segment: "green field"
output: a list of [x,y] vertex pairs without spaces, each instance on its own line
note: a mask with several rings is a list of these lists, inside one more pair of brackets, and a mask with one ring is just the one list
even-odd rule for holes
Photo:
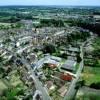
[[86,81],[86,85],[90,85],[92,83],[100,82],[100,68],[96,67],[91,67],[85,66],[84,71],[82,75],[82,78]]
[[97,50],[100,49],[100,37],[99,37],[95,39],[93,43],[94,50],[95,49]]
[[0,91],[1,91],[8,88],[1,79],[0,81]]
[[91,93],[87,93],[86,91],[86,93],[79,96],[77,96],[75,100],[100,100],[100,95],[95,94]]
[[0,25],[8,26],[12,24],[9,23],[1,23],[0,21]]

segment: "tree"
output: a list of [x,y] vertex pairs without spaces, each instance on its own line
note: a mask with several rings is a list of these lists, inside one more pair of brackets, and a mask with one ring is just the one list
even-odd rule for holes
[[79,54],[77,54],[77,61],[79,64],[81,60],[82,60]]
[[77,81],[75,89],[77,89],[77,90],[81,87],[85,85],[85,80],[83,80],[78,82]]
[[1,58],[0,56],[0,62],[4,61],[3,60],[2,56]]
[[54,45],[52,44],[45,44],[43,49],[43,53],[50,53],[51,54],[56,52],[56,49]]
[[11,87],[7,90],[5,90],[3,95],[5,96],[7,100],[17,100],[16,96],[21,95],[25,94],[24,93],[24,91],[21,86],[19,90],[19,86],[16,86],[16,88],[12,87]]
[[100,82],[96,83],[92,83],[90,86],[90,88],[99,89],[100,89]]

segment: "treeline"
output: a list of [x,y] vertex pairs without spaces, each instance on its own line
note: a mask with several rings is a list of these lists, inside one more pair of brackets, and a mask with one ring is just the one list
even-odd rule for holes
[[70,20],[65,21],[65,22],[70,24],[68,25],[74,26],[83,27],[81,28],[87,29],[99,35],[100,37],[100,23],[92,23],[88,21],[76,20],[72,20],[74,19]]
[[16,17],[20,19],[30,20],[33,19],[32,15],[30,14],[22,14],[16,13]]
[[16,15],[16,13],[6,12],[1,12],[0,10],[0,16],[3,17],[14,16]]
[[13,23],[19,21],[20,19],[15,16],[15,13],[5,12],[0,12],[0,22],[9,23]]
[[100,23],[90,24],[91,23],[86,24],[88,23],[77,23],[77,26],[87,29],[88,29],[93,32],[98,34],[100,37]]
[[82,32],[78,32],[68,35],[67,37],[68,41],[76,41],[80,40],[85,41],[89,36],[90,38],[90,33],[88,32],[80,31]]
[[100,87],[100,82],[96,83],[92,83],[90,86],[90,88],[98,89],[99,91]]
[[33,16],[30,14],[22,14],[16,13],[4,12],[0,12],[0,22],[6,22],[4,23],[8,22],[6,23],[12,23],[20,21],[22,19],[28,20],[29,19],[35,19],[31,17]]
[[100,15],[100,12],[93,12],[93,15]]
[[8,17],[4,17],[0,18],[0,22],[9,23],[14,23],[20,21],[20,19],[15,16],[10,16]]
[[60,27],[64,27],[64,22],[62,20],[50,19],[41,19],[40,22],[42,26],[49,26]]

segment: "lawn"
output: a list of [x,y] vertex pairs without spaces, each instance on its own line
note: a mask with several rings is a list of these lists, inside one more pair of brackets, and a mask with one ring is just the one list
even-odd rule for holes
[[77,96],[75,100],[100,100],[100,95],[93,94],[89,94],[85,93],[85,94],[78,96]]
[[100,100],[100,95],[99,94],[100,90],[97,90],[86,87],[83,87],[79,89],[76,96],[75,100]]
[[[10,72],[8,76],[9,78],[8,79],[4,78],[6,79],[1,79],[0,82],[0,94],[2,95],[2,91],[5,90],[7,90],[3,93],[5,93],[2,97],[1,95],[0,100],[17,100],[15,98],[16,96],[21,94],[22,96],[24,92],[24,90],[28,89],[27,88],[20,79],[20,77],[16,70],[12,71],[11,74]],[[5,97],[5,99],[2,98]]]
[[0,78],[0,91],[4,90],[8,88]]
[[92,83],[100,82],[100,68],[95,67],[91,67],[85,66],[84,71],[82,75],[82,78],[86,81],[86,85],[90,85]]
[[99,37],[95,39],[93,43],[93,47],[97,50],[100,49],[100,37]]
[[18,75],[16,78],[15,74],[14,76],[11,76],[11,78],[10,82],[13,86],[17,86],[18,84],[22,84],[21,80],[20,80]]
[[16,70],[11,72],[9,78],[10,76],[10,81],[9,82],[12,86],[16,87],[18,85],[22,85],[23,87],[23,83],[20,79],[20,77]]

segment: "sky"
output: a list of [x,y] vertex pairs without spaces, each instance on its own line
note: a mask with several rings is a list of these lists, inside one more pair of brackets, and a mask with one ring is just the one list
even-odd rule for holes
[[87,6],[85,5],[94,6],[100,6],[100,0],[0,0],[0,4],[1,6],[4,5],[84,5]]

